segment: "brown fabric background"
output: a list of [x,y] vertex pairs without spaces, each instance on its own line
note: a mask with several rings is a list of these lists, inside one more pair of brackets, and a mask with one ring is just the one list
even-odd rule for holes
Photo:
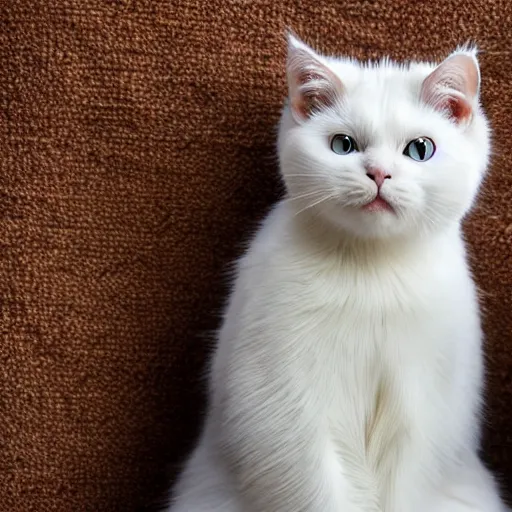
[[512,132],[512,4],[507,0],[372,1],[210,0],[4,0],[0,4],[0,282],[1,300],[0,381],[0,511],[5,512],[123,512],[142,511],[158,497],[197,433],[204,398],[200,378],[225,292],[222,274],[258,220],[281,192],[276,172],[274,129],[285,92],[283,32],[288,25],[309,42],[327,52],[342,52],[364,58],[387,54],[393,57],[440,57],[466,39],[476,40],[482,48],[483,100],[496,132],[492,171],[467,231],[485,309],[490,386],[486,453],[507,487],[512,488],[511,404],[512,324],[512,229],[510,147]]

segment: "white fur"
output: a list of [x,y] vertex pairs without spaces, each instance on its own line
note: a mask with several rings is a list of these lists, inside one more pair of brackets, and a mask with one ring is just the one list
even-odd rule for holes
[[[475,289],[466,260],[459,222],[472,205],[487,165],[489,146],[487,123],[476,98],[464,98],[472,103],[473,115],[469,123],[457,123],[420,99],[422,83],[435,67],[426,63],[400,66],[387,61],[371,65],[319,56],[292,38],[290,52],[300,49],[339,78],[342,85],[337,102],[303,120],[285,108],[279,136],[279,156],[288,194],[270,213],[238,266],[234,289],[225,316],[211,370],[209,411],[203,433],[174,490],[171,512],[496,512],[505,510],[493,479],[478,458],[482,385],[482,340]],[[382,186],[382,195],[396,211],[366,212],[360,207],[376,195],[376,184],[365,175],[368,165],[383,167],[393,176]],[[432,160],[419,163],[401,154],[407,142],[422,135],[433,138],[438,148]],[[329,149],[331,135],[350,132],[362,151],[341,157]]]

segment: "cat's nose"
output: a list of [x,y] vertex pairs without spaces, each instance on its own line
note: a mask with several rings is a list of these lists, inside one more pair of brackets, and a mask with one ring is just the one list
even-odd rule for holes
[[386,179],[391,179],[391,174],[387,173],[381,169],[372,168],[367,170],[367,174],[368,178],[369,178],[376,183],[379,190]]

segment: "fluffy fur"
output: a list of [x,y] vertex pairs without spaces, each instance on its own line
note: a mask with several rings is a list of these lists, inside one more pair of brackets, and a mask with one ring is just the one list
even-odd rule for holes
[[[169,511],[178,512],[498,512],[505,511],[492,476],[478,458],[483,371],[482,339],[475,288],[466,261],[460,222],[473,203],[487,166],[490,134],[478,100],[480,78],[474,50],[461,49],[438,66],[418,63],[399,65],[386,60],[372,64],[322,57],[291,36],[288,61],[289,102],[283,113],[278,146],[281,169],[288,193],[266,219],[237,268],[236,281],[219,335],[210,375],[210,404],[203,433],[177,484]],[[433,140],[437,148],[431,160],[418,162],[403,153],[409,141],[425,136]],[[330,148],[334,134],[350,134],[359,150],[341,156]],[[365,208],[377,198],[388,207]],[[380,188],[374,174],[379,172],[384,176]]]

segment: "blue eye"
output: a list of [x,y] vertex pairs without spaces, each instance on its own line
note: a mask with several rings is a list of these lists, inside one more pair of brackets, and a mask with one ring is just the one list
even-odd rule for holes
[[404,150],[403,154],[418,162],[423,162],[428,160],[434,155],[436,148],[434,142],[430,139],[425,137],[421,137],[409,142]]
[[353,138],[347,135],[343,134],[335,134],[331,141],[331,150],[335,153],[339,155],[346,155],[352,153],[353,151],[357,151],[357,146]]

